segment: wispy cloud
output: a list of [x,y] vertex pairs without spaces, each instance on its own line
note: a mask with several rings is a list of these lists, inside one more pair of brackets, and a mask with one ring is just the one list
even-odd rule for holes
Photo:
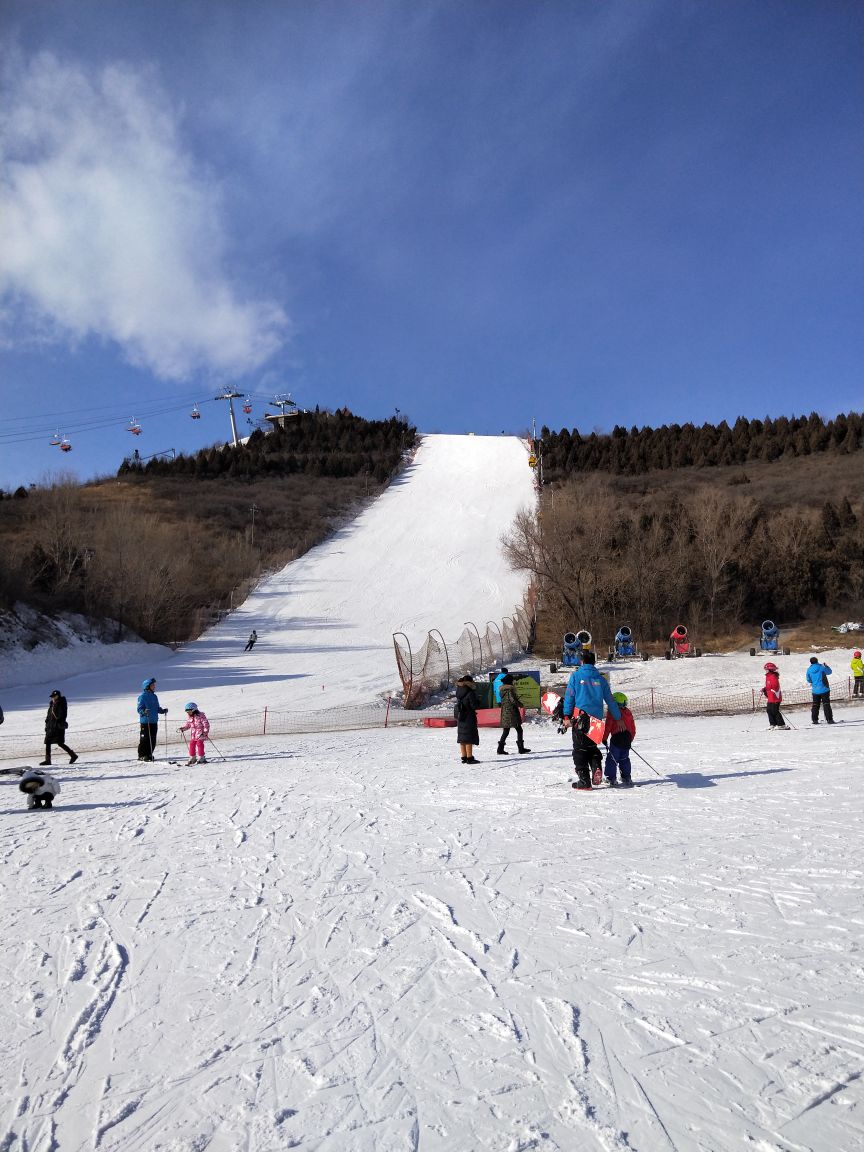
[[130,361],[166,379],[180,379],[201,371],[221,375],[239,374],[265,363],[285,341],[289,322],[277,303],[245,294],[232,278],[227,254],[228,236],[216,181],[197,167],[184,147],[176,114],[152,72],[118,65],[91,70],[43,53],[27,61],[18,55],[4,66],[5,110],[0,137],[0,290],[4,341],[8,344],[34,337],[73,340],[93,337],[118,343]]

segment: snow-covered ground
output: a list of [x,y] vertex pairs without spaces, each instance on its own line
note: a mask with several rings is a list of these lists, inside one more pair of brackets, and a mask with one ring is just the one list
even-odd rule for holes
[[[493,732],[483,731],[476,768],[460,764],[453,730],[398,729],[240,741],[214,738],[224,758],[195,769],[101,754],[55,770],[64,788],[53,812],[26,812],[15,781],[0,776],[2,1103],[0,1141],[2,1152],[313,1150],[317,1152],[526,1152],[530,1149],[708,1152],[852,1152],[864,1146],[864,1038],[861,787],[864,704],[836,707],[843,724],[817,731],[796,711],[791,731],[768,735],[764,715],[640,721],[632,791],[573,792],[567,741],[548,720],[529,724],[527,756],[496,757]],[[411,566],[426,544],[400,550],[360,523],[343,536],[343,569],[331,544],[267,583],[236,618],[157,668],[160,692],[175,711],[191,690],[214,717],[242,693],[290,691],[310,707],[319,667],[357,693],[386,690],[395,675],[389,631],[438,627],[457,634],[466,618],[494,619],[520,589],[492,546],[523,497],[522,470],[508,467],[514,441],[442,438],[470,476],[475,452],[497,496],[477,523],[472,505],[452,506],[426,582]],[[64,680],[74,727],[103,724],[103,700],[130,711],[143,666]],[[629,667],[660,687],[713,666],[759,682],[755,659],[734,656]],[[390,531],[431,514],[420,454],[415,472],[388,495]],[[3,691],[11,725],[28,709],[31,726],[47,704],[47,687]],[[784,679],[803,674],[807,655],[783,657]],[[261,649],[237,655],[252,625],[262,633]],[[361,614],[379,595],[382,613],[372,628]],[[331,614],[349,651],[340,667]]]

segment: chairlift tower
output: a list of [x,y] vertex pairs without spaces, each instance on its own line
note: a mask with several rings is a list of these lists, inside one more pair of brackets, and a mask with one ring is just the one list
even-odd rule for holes
[[233,406],[233,399],[242,397],[243,394],[233,390],[227,389],[214,398],[217,400],[228,400],[229,412],[232,436],[232,443],[235,448],[239,445],[235,414]]

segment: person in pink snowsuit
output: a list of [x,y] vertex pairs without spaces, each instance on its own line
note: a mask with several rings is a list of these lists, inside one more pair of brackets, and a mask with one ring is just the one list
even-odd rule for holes
[[196,763],[202,764],[207,763],[204,743],[209,734],[209,721],[205,714],[199,710],[196,703],[190,702],[184,706],[188,721],[178,730],[182,734],[189,731],[189,759],[186,765],[192,765]]

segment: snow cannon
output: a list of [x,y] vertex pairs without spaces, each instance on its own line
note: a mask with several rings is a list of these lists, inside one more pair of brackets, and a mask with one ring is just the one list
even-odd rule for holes
[[[562,655],[560,667],[578,667],[583,663],[582,652],[590,648],[592,637],[590,632],[586,630],[581,630],[577,633],[569,632],[564,635],[562,643]],[[558,669],[559,665],[552,663],[549,670],[555,673]]]
[[666,653],[666,659],[683,658],[701,655],[701,650],[691,648],[687,627],[679,623],[669,635],[669,647]]
[[[758,651],[789,655],[791,651],[787,648],[781,649],[779,645],[779,639],[780,631],[778,626],[771,620],[764,620],[761,626],[761,632]],[[750,655],[756,655],[758,649],[754,647],[750,649]]]
[[613,646],[608,655],[610,662],[617,660],[640,658],[638,647],[630,627],[622,624],[616,633]]

